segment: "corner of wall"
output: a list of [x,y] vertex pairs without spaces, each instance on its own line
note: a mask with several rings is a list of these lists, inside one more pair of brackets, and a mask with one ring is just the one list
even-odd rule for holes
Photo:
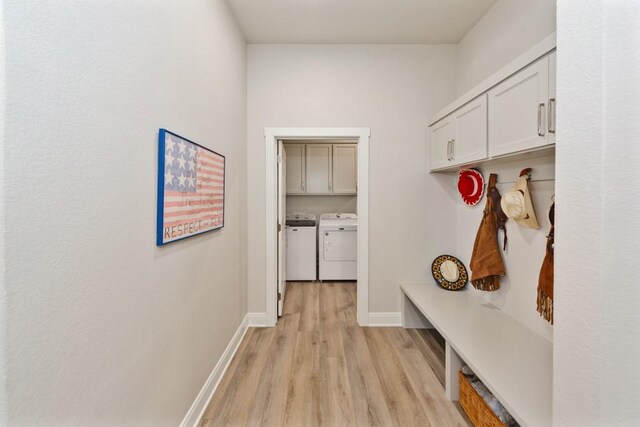
[[0,0],[0,425],[6,425],[7,419],[7,398],[6,375],[6,359],[5,352],[7,348],[6,333],[7,329],[6,324],[6,289],[5,285],[6,281],[5,234],[5,198],[4,194],[5,182],[4,152],[5,140],[5,47],[4,41],[5,37],[4,17],[3,13],[4,7],[2,0]]
[[247,84],[248,62],[248,47],[246,38],[240,28],[237,17],[231,7],[227,6],[239,32],[245,42],[244,49],[244,79],[245,83],[244,88],[244,126],[242,139],[241,143],[242,147],[241,151],[242,171],[239,175],[240,179],[240,267],[239,275],[240,279],[240,319],[244,319],[248,312],[248,247],[247,243],[248,229],[248,205],[247,201],[248,165],[247,153],[248,149],[248,93]]
[[556,31],[556,0],[521,1],[517,0],[498,0],[487,12],[463,37],[458,44],[456,53],[457,67],[456,77],[458,96],[463,94],[514,59],[520,54]]

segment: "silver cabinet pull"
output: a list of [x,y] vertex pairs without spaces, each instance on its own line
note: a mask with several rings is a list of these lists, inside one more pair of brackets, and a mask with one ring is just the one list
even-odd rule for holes
[[545,136],[545,129],[543,123],[545,115],[544,112],[545,107],[545,103],[540,103],[538,106],[537,115],[538,127],[538,135],[541,136]]
[[548,117],[548,132],[551,133],[555,133],[556,131],[556,99],[554,98],[550,98],[549,100]]
[[305,183],[306,182],[302,181],[302,190],[304,193],[305,189]]
[[455,139],[452,139],[451,142],[451,159],[454,160],[455,158]]
[[452,140],[448,140],[450,141],[447,141],[447,157],[448,161],[451,161],[452,159],[451,154],[452,150],[451,145],[452,147]]

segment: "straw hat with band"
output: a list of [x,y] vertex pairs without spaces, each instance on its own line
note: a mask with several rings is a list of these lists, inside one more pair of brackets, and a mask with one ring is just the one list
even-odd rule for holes
[[528,168],[521,171],[519,179],[511,190],[503,195],[500,203],[503,211],[510,218],[516,221],[521,227],[535,229],[539,229],[534,207],[528,187],[529,174],[532,169]]

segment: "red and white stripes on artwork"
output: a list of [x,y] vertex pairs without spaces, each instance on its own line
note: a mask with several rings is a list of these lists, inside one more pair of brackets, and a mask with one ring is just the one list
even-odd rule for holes
[[196,179],[196,192],[164,191],[164,217],[165,242],[177,239],[192,234],[218,228],[223,225],[224,186],[224,158],[201,148],[197,146]]

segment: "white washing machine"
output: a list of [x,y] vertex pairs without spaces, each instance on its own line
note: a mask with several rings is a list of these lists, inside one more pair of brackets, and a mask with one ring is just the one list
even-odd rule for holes
[[321,215],[319,225],[319,280],[357,280],[357,215],[349,213],[329,213]]
[[316,256],[317,244],[316,221],[315,215],[300,213],[295,213],[286,215],[285,227],[286,247],[286,274],[285,279],[288,281],[312,281],[316,280]]

